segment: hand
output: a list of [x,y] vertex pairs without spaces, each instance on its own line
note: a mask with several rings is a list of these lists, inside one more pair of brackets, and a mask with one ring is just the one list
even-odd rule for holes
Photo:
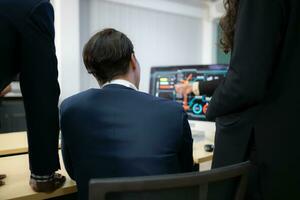
[[189,94],[193,92],[193,89],[192,84],[191,84],[187,82],[183,82],[185,83],[176,84],[175,87],[176,92],[184,96]]
[[6,95],[7,93],[11,92],[12,89],[10,85],[8,86],[4,89],[4,90],[0,92],[0,97],[2,97]]
[[31,178],[30,181],[30,185],[32,189],[36,192],[43,192],[48,193],[52,192],[61,187],[62,187],[66,180],[65,176],[59,175],[61,174],[56,173],[54,176],[54,178],[52,180],[44,182],[39,182],[36,180]]
[[0,186],[6,185],[5,184],[5,182],[1,180],[6,178],[6,175],[0,174]]

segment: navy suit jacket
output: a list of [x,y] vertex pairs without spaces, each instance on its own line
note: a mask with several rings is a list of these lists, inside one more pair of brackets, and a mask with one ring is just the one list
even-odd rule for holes
[[80,199],[88,199],[88,183],[91,178],[101,177],[105,178],[110,177],[126,177],[176,173],[192,171],[193,166],[192,147],[193,142],[187,116],[180,105],[171,101],[159,98],[140,92],[134,90],[121,85],[114,84],[106,86],[102,89],[91,89],[71,97],[64,101],[61,107],[61,127],[63,139],[63,155],[66,168],[69,174],[77,183]]
[[[216,131],[214,157],[212,167],[217,168],[241,162],[250,159],[256,164],[249,179],[247,199],[259,199],[270,200],[293,199],[299,198],[300,176],[294,174],[299,170],[300,164],[299,160],[300,156],[299,146],[300,136],[299,123],[300,103],[299,82],[300,66],[299,62],[300,44],[300,0],[239,0],[239,8],[235,31],[234,45],[229,70],[226,78],[216,90],[209,105],[206,116],[210,120],[216,119]],[[212,192],[210,200],[215,199],[231,200],[234,190],[222,183]]]

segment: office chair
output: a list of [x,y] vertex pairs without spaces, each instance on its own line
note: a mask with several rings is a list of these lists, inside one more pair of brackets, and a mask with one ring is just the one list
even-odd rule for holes
[[177,174],[140,177],[120,178],[98,179],[94,179],[90,181],[89,194],[89,199],[92,200],[197,200],[207,200],[208,183],[213,183],[222,182],[228,180],[235,180],[237,184],[237,188],[235,194],[235,200],[240,200],[244,199],[245,192],[247,184],[247,175],[251,167],[250,161],[230,166],[203,172],[196,172]]

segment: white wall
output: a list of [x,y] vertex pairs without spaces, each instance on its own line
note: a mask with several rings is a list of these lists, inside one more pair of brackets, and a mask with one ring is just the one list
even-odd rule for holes
[[[202,40],[202,23],[200,18],[192,17],[150,9],[111,2],[98,0],[90,0],[89,9],[89,27],[87,30],[89,37],[101,29],[111,27],[121,31],[128,35],[134,44],[137,57],[139,60],[142,68],[140,90],[147,92],[149,85],[150,67],[157,65],[173,65],[196,64],[202,63],[201,38]],[[97,87],[97,83],[90,76],[86,76],[85,70],[81,72],[83,77],[82,82],[82,89],[86,89],[90,87]],[[81,42],[85,43],[87,38]]]
[[79,0],[51,0],[52,3],[55,10],[55,17],[56,39],[56,48],[58,60],[59,79],[61,90],[61,94],[60,99],[62,100],[80,91],[80,51],[80,25],[79,20],[80,16],[79,9]]
[[[141,90],[147,92],[149,86],[150,66],[159,65],[209,64],[214,62],[214,41],[212,35],[213,30],[212,25],[211,6],[198,7],[194,7],[163,0],[62,0],[52,0],[55,9],[56,19],[56,35],[57,51],[59,62],[59,78],[61,85],[61,100],[71,95],[91,87],[99,87],[91,76],[87,74],[82,62],[81,55],[82,48],[92,34],[104,28],[111,27],[115,28],[127,34],[134,44],[136,53],[142,68]],[[156,4],[154,2],[161,2]]]

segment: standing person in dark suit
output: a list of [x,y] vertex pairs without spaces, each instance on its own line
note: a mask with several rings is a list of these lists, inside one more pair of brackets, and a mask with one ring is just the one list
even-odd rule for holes
[[98,33],[89,40],[84,49],[83,55],[85,64],[88,71],[93,74],[101,86],[101,89],[91,89],[68,98],[61,104],[61,127],[63,139],[63,155],[66,168],[69,174],[77,183],[80,199],[88,199],[88,183],[91,178],[120,177],[139,176],[188,172],[193,170],[192,137],[186,114],[180,104],[144,93],[138,91],[140,76],[140,67],[134,53],[133,45],[126,35],[113,29],[107,29]]
[[[300,165],[299,161],[300,155],[299,147],[300,133],[299,125],[300,102],[299,87],[300,65],[299,55],[300,51],[300,1],[296,0],[226,0],[227,15],[220,22],[224,32],[222,44],[226,52],[232,51],[232,56],[228,75],[215,92],[208,108],[207,115],[208,120],[216,120],[216,135],[213,168],[220,167],[251,159],[255,164],[258,178],[255,180],[255,174],[250,174],[250,184],[247,199],[258,199],[271,200],[294,199],[299,197],[300,176],[298,172]],[[212,199],[232,199],[230,188],[217,186],[214,191],[210,194]],[[224,196],[218,196],[222,193],[216,191],[224,191]]]
[[[227,77],[216,90],[207,111],[207,119],[216,121],[216,129],[215,148],[213,162],[213,168],[221,167],[251,159],[256,167],[250,175],[250,181],[248,190],[247,199],[258,199],[271,200],[294,199],[299,197],[300,176],[298,173],[300,164],[299,160],[300,154],[299,148],[300,132],[298,118],[300,111],[299,80],[300,72],[300,62],[299,58],[300,48],[300,0],[224,0],[227,13],[220,23],[224,33],[221,43],[225,52],[232,52],[232,56],[229,71]],[[210,199],[232,200],[232,188],[230,184],[211,186]]]
[[59,132],[58,119],[58,100],[60,92],[57,77],[57,62],[55,53],[54,36],[54,16],[53,9],[48,0],[0,0],[0,53],[1,57],[0,80],[0,91],[2,91],[13,79],[17,74],[20,74],[20,84],[24,102],[27,121],[29,150],[29,157],[31,174],[30,183],[31,187],[36,191],[41,192],[50,192],[62,186],[66,178],[54,172],[60,168],[58,154],[58,136]]

